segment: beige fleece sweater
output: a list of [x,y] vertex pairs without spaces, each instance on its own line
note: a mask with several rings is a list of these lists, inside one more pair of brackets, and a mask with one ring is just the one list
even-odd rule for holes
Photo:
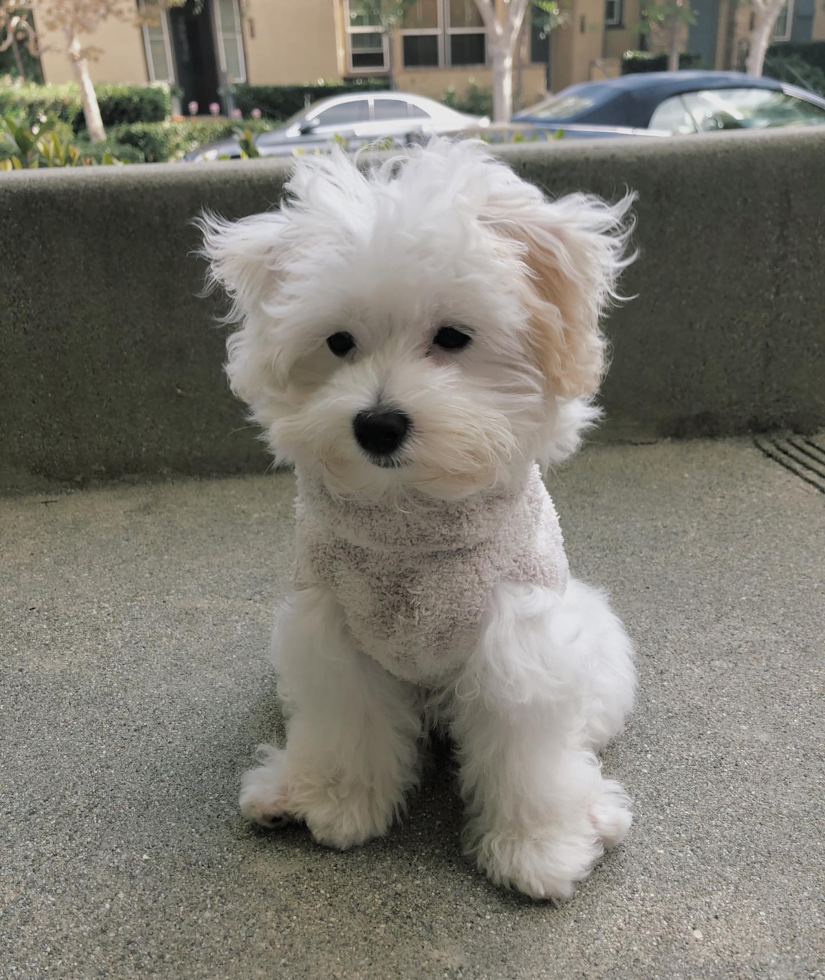
[[569,571],[557,515],[542,481],[538,466],[533,466],[520,488],[497,493],[479,494],[458,502],[435,501],[423,495],[405,499],[403,505],[364,503],[330,495],[320,478],[299,470],[297,509],[298,553],[297,588],[327,583],[344,609],[347,625],[356,644],[398,677],[419,683],[432,682],[465,660],[472,648],[494,587],[502,582],[526,582],[564,593]]

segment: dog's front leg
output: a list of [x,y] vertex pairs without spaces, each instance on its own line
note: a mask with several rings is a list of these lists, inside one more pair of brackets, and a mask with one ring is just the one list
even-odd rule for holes
[[421,715],[413,688],[389,674],[377,662],[354,647],[345,625],[343,612],[331,591],[322,585],[299,591],[286,609],[276,630],[275,648],[279,679],[279,693],[288,714],[286,750],[264,746],[262,764],[246,773],[240,798],[241,811],[249,820],[271,827],[285,820],[304,820],[318,842],[341,849],[360,844],[387,831],[394,817],[403,809],[406,792],[418,781]]
[[[507,584],[497,588],[474,653],[456,683],[451,706],[451,726],[458,743],[461,765],[461,786],[469,811],[464,846],[494,883],[512,887],[534,898],[566,899],[573,893],[574,883],[585,878],[605,847],[620,841],[631,824],[627,798],[618,783],[603,779],[592,749],[610,725],[614,734],[632,700],[633,680],[630,642],[602,598],[575,582],[565,598],[533,585]],[[589,731],[595,721],[599,739]],[[615,706],[605,704],[607,698],[616,698]]]

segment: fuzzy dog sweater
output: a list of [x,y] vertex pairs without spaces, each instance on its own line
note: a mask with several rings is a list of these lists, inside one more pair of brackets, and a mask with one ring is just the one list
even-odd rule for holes
[[395,504],[360,502],[330,494],[319,477],[299,470],[297,502],[298,561],[296,585],[299,589],[321,584],[328,584],[344,609],[347,626],[356,644],[396,676],[419,683],[434,680],[467,657],[472,648],[494,587],[503,582],[535,583],[563,595],[567,585],[568,567],[556,511],[536,465],[532,467],[523,486],[497,493],[479,494],[458,502],[437,501],[422,494],[407,496]]

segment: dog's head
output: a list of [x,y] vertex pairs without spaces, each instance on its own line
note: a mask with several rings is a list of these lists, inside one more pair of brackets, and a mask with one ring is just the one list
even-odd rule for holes
[[318,468],[331,491],[371,495],[414,487],[435,497],[454,498],[506,482],[533,460],[555,461],[577,448],[579,431],[597,415],[589,403],[605,368],[605,343],[599,324],[624,264],[630,196],[613,206],[579,193],[552,202],[475,144],[438,141],[365,173],[339,150],[328,157],[301,158],[288,185],[288,199],[281,209],[231,223],[207,214],[201,221],[212,284],[222,284],[234,303],[228,318],[241,325],[228,341],[228,373],[234,392],[249,404],[278,459]]

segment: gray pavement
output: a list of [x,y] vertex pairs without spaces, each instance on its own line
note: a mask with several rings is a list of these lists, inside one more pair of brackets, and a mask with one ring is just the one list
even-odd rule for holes
[[606,769],[625,783],[635,800],[636,824],[626,845],[611,855],[564,907],[536,904],[489,886],[458,854],[461,813],[443,750],[403,825],[362,849],[342,855],[317,847],[301,827],[268,835],[245,827],[236,810],[237,783],[255,745],[278,729],[273,675],[265,659],[271,606],[289,582],[293,480],[286,474],[33,493],[0,501],[0,977],[5,978],[404,978],[810,978],[823,976],[823,734],[822,675],[824,494],[743,441],[593,447],[550,479],[576,574],[608,587],[638,644],[642,694],[627,733],[607,754]]

